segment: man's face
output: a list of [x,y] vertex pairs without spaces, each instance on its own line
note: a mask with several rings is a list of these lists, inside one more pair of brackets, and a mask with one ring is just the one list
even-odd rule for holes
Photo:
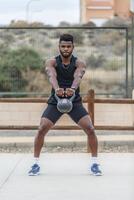
[[59,44],[59,50],[61,54],[64,58],[66,58],[70,57],[71,53],[72,54],[74,46],[72,42],[70,41],[61,41]]

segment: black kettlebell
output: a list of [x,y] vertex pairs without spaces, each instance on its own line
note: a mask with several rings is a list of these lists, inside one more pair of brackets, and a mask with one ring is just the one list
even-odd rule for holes
[[71,111],[73,107],[72,101],[73,101],[75,97],[75,93],[69,98],[62,98],[58,97],[56,93],[55,92],[55,97],[57,101],[57,109],[62,113],[67,113]]

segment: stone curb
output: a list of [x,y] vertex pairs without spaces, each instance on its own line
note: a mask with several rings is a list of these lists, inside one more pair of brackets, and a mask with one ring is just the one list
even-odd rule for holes
[[[99,150],[101,151],[111,149],[126,149],[126,151],[134,151],[134,135],[121,136],[117,136],[113,135],[115,136],[98,136]],[[44,147],[49,148],[53,148],[57,147],[64,148],[87,148],[87,137],[85,136],[47,136],[45,142]],[[14,148],[22,148],[20,149],[27,148],[32,148],[33,146],[34,141],[34,137],[0,137],[0,147],[1,149]]]

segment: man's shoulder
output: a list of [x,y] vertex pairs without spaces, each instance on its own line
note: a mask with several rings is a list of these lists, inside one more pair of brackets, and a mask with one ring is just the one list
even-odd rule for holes
[[82,60],[78,58],[77,58],[76,62],[76,66],[81,66],[85,67],[86,65],[86,63]]
[[46,65],[55,65],[56,63],[56,59],[57,58],[53,57],[46,60]]

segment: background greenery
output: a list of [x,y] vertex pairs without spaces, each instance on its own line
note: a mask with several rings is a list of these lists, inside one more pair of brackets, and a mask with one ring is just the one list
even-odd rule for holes
[[[75,42],[75,47],[74,54],[86,62],[87,68],[84,78],[81,84],[81,93],[87,93],[88,89],[92,87],[98,93],[110,95],[115,94],[118,96],[119,93],[125,94],[126,62],[126,33],[124,30],[110,29],[90,29],[90,27],[95,27],[95,24],[91,23],[85,24],[82,26],[89,26],[89,29],[76,29],[75,27],[80,26],[77,24],[70,24],[66,22],[61,22],[58,26],[67,26],[71,29],[49,29],[43,24],[35,22],[31,24],[28,24],[24,21],[12,21],[9,27],[16,27],[16,29],[0,29],[0,92],[17,92],[38,93],[38,95],[42,95],[49,94],[51,88],[44,70],[45,66],[44,64],[47,59],[58,54],[58,40],[61,33],[70,33],[74,36]],[[125,21],[119,18],[107,22],[102,26],[117,26],[117,27],[121,26],[130,27],[130,21]],[[38,27],[35,29],[21,29],[17,27]],[[129,45],[131,41],[131,35],[129,31]],[[45,29],[37,28],[43,25]],[[129,65],[129,77],[131,73]]]

